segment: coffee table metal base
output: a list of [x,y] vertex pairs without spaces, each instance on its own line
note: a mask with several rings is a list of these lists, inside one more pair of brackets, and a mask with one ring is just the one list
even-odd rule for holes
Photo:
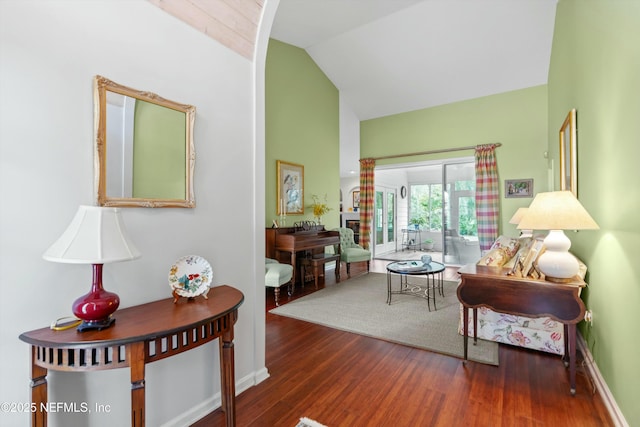
[[[387,266],[387,304],[391,304],[393,294],[402,294],[420,297],[426,299],[429,311],[431,310],[430,305],[432,299],[434,303],[434,310],[437,310],[436,299],[437,294],[444,297],[443,282],[443,277],[444,265],[439,263],[433,262],[421,269],[406,269],[404,263],[392,263]],[[425,276],[427,282],[423,283],[408,283],[408,276]],[[392,290],[392,278],[395,274],[400,277],[400,285],[398,290]]]

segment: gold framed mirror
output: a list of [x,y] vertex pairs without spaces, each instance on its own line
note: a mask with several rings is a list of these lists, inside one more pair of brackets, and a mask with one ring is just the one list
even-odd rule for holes
[[572,109],[568,114],[561,127],[559,133],[560,155],[560,189],[572,191],[577,198],[577,139],[576,116],[576,109]]
[[193,180],[195,157],[193,134],[196,107],[167,100],[153,93],[136,90],[116,83],[101,76],[94,76],[94,115],[96,136],[94,161],[97,206],[142,207],[195,207]]

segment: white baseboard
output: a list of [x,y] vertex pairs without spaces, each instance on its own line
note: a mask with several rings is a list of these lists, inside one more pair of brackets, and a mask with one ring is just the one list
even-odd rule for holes
[[616,427],[630,427],[617,404],[598,368],[589,349],[587,344],[581,334],[577,334],[578,338],[578,346],[583,354],[586,366],[607,409]]
[[[182,427],[189,426],[201,419],[213,411],[221,406],[221,392],[216,393],[216,394],[162,425],[162,427]],[[269,374],[267,369],[265,367],[244,377],[236,382],[236,396],[251,387],[258,384],[268,378]]]
[[270,375],[266,367],[262,368],[262,369],[255,373],[254,377],[255,379],[254,383],[250,385],[242,390],[243,391],[250,387],[251,386],[256,385],[260,383],[270,377]]

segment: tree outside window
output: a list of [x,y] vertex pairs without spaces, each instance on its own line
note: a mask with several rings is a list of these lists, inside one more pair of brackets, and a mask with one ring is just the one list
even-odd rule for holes
[[475,180],[455,181],[455,195],[458,201],[458,233],[462,236],[477,236],[477,222],[476,215],[475,192]]
[[[431,231],[442,231],[443,205],[444,197],[441,184],[410,184],[410,209],[409,224],[419,224],[423,229]],[[475,181],[456,181],[455,183],[452,200],[457,200],[457,226],[459,235],[466,236],[477,236],[477,227],[475,199]]]
[[441,184],[412,184],[410,187],[410,214],[409,223],[419,225],[424,229],[431,231],[442,231],[442,217],[443,197]]

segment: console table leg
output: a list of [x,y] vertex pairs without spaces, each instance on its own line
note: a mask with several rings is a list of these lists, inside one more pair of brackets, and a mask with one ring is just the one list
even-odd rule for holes
[[144,427],[145,423],[145,365],[144,342],[137,342],[126,345],[127,357],[130,366],[131,388],[131,427]]
[[47,382],[46,377],[48,372],[46,368],[42,368],[35,363],[37,356],[36,352],[38,351],[37,346],[32,346],[31,349],[32,353],[31,362],[31,381],[30,385],[31,389],[31,401],[36,407],[31,416],[31,427],[47,427],[47,412],[41,409],[47,404],[48,398]]
[[468,322],[469,308],[463,305],[463,364],[466,364],[468,357]]
[[[576,391],[576,335],[577,331],[575,322],[568,325],[569,337],[569,360],[570,382],[570,389],[571,395],[575,395]],[[565,351],[566,354],[566,348]]]
[[564,335],[563,339],[564,343],[564,353],[562,359],[563,363],[565,367],[569,367],[570,358],[569,355],[569,332],[568,325],[564,323],[563,327],[564,331]]
[[221,397],[222,409],[225,413],[227,427],[235,427],[235,377],[233,331],[233,325],[229,330],[223,333],[219,340],[219,345],[221,364]]
[[477,324],[477,308],[473,308],[473,313],[474,331],[474,345],[477,345],[477,329],[478,331]]

